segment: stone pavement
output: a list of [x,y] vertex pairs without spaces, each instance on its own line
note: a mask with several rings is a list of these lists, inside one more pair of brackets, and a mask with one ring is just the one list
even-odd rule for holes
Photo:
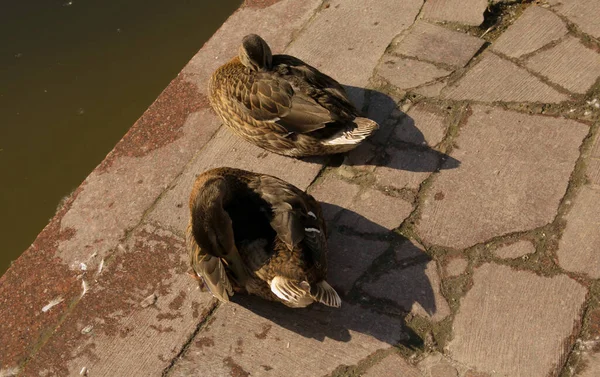
[[[363,0],[247,0],[190,62],[104,160],[73,193],[36,240],[0,280],[0,376],[346,376],[493,377],[600,376],[600,184],[600,0],[501,1],[469,0]],[[299,311],[238,294],[229,305],[220,305],[188,275],[184,242],[188,196],[195,174],[222,164],[276,175],[307,190],[322,202],[330,229],[330,281],[344,299],[340,310],[316,305]],[[383,126],[370,141],[348,155],[301,161],[270,154],[233,136],[210,109],[206,95],[208,76],[235,53],[243,34],[260,33],[275,51],[296,55],[344,83],[355,103]]]

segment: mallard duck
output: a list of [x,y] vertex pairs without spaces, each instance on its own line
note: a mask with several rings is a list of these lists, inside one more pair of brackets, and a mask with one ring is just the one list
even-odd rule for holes
[[232,168],[218,168],[207,171],[197,177],[190,196],[190,220],[187,229],[187,242],[191,267],[204,282],[214,297],[226,303],[234,292],[245,292],[256,295],[268,300],[279,301],[290,307],[305,307],[316,301],[332,307],[340,307],[341,300],[337,293],[326,281],[327,263],[326,227],[320,206],[314,198],[292,185],[275,177]]
[[209,82],[209,98],[212,106],[223,121],[233,132],[250,142],[272,152],[294,157],[342,153],[352,149],[379,128],[378,124],[370,119],[359,117],[358,111],[348,98],[346,92],[338,82],[295,57],[284,55],[273,55],[267,43],[259,35],[251,34],[243,38],[238,55],[215,71]]

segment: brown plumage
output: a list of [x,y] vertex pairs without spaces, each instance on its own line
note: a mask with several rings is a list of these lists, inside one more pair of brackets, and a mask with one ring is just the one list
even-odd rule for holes
[[333,288],[325,281],[327,270],[327,252],[326,229],[320,206],[314,198],[292,185],[275,177],[231,168],[216,168],[199,175],[190,194],[190,220],[187,230],[187,241],[191,267],[203,280],[213,295],[222,301],[227,301],[234,291],[246,292],[293,307],[304,307],[315,301],[339,308],[341,300]]
[[209,92],[211,105],[220,116],[225,124],[239,136],[269,151],[295,157],[330,154],[345,152],[354,148],[378,128],[378,124],[370,119],[359,117],[357,110],[348,98],[344,89],[338,82],[298,59],[287,55],[272,55],[268,44],[258,35],[251,34],[244,37],[237,56],[214,72],[209,83]]

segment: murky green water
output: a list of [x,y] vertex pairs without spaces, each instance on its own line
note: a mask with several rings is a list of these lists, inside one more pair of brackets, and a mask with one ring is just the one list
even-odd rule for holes
[[14,1],[0,0],[0,237],[0,274],[28,247],[54,214],[59,201],[77,187],[118,141],[194,54],[240,4],[243,0],[125,0],[121,1],[109,0],[30,0]]

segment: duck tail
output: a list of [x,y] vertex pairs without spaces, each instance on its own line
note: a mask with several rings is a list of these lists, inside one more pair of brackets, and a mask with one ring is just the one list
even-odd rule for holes
[[332,307],[339,308],[341,305],[341,299],[335,289],[328,284],[325,280],[323,280],[316,284],[311,287],[311,296],[317,301],[325,305]]
[[348,145],[352,148],[373,134],[379,127],[378,123],[370,119],[361,117],[356,117],[353,121],[354,128],[336,133],[329,139],[323,142],[324,145],[339,146]]

